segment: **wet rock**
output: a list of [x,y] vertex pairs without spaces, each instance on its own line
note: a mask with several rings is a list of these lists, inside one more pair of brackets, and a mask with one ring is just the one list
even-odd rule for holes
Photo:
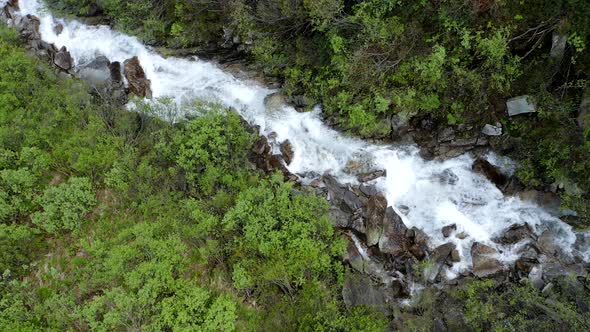
[[64,46],[54,55],[54,64],[60,68],[66,71],[68,71],[73,68],[73,60],[70,54]]
[[413,231],[414,235],[412,239],[413,243],[417,244],[421,246],[427,246],[429,241],[429,239],[425,232],[415,227],[414,226],[411,230]]
[[128,89],[130,93],[135,95],[139,97],[152,98],[151,81],[147,78],[145,73],[141,65],[138,57],[135,56],[130,59],[124,61],[124,74],[129,84]]
[[451,253],[451,261],[454,262],[459,262],[461,261],[461,257],[459,251],[456,249],[454,249]]
[[456,135],[455,130],[453,127],[445,127],[439,131],[437,136],[437,140],[439,143],[450,142],[455,139]]
[[437,180],[438,178],[439,183],[444,184],[450,185],[454,185],[458,182],[459,178],[458,177],[453,171],[449,169],[445,169],[442,173],[434,175]]
[[527,95],[523,95],[509,99],[506,104],[509,116],[513,116],[521,114],[533,113],[536,112],[536,107],[531,97]]
[[296,95],[294,96],[288,97],[287,101],[290,104],[299,112],[303,112],[312,107],[314,103],[314,100],[310,98],[303,95]]
[[288,100],[288,96],[285,94],[281,92],[276,92],[265,97],[264,102],[265,108],[267,112],[275,112],[283,109],[287,104]]
[[59,23],[58,23],[54,25],[53,29],[56,34],[57,35],[59,35],[63,32],[64,28],[63,24]]
[[407,228],[400,217],[395,212],[391,207],[387,207],[383,221],[383,232],[379,242],[379,248],[382,253],[390,254],[396,256],[404,252],[408,246],[408,242],[405,236]]
[[357,175],[357,179],[361,182],[368,182],[384,176],[386,175],[386,171],[384,170],[378,170],[374,171]]
[[499,188],[503,188],[508,182],[508,177],[501,172],[498,167],[495,166],[486,160],[481,158],[477,158],[472,165],[472,169],[476,172],[484,176],[493,183]]
[[254,145],[253,148],[253,152],[258,155],[262,155],[269,154],[271,150],[270,146],[266,137],[263,136],[262,135]]
[[540,265],[532,268],[528,275],[529,280],[535,288],[539,289],[539,290],[543,288],[544,284],[545,284],[543,280],[543,270],[541,266]]
[[532,238],[534,234],[532,228],[526,223],[522,225],[518,224],[512,225],[509,229],[505,231],[501,238],[499,240],[500,243],[505,244],[514,244],[526,239]]
[[431,255],[430,260],[432,264],[425,269],[424,274],[425,279],[430,282],[434,282],[438,276],[442,268],[445,264],[447,260],[450,256],[452,252],[456,247],[453,243],[446,243],[434,249]]
[[117,61],[114,61],[116,62],[112,62],[109,66],[110,74],[111,81],[114,83],[122,83],[123,81],[121,66],[121,63]]
[[561,200],[557,194],[551,192],[547,192],[535,190],[527,190],[522,192],[518,193],[518,197],[524,201],[532,202],[547,209],[554,215],[559,215],[559,212],[561,204]]
[[333,226],[337,228],[345,228],[349,227],[349,223],[351,216],[349,213],[347,213],[337,208],[333,207],[329,210],[328,215],[329,217],[332,222]]
[[378,244],[381,236],[383,232],[383,220],[385,216],[385,212],[387,208],[387,201],[383,195],[378,194],[369,198],[366,209],[366,234],[367,240],[366,242],[368,246],[373,246]]
[[415,244],[412,244],[408,250],[415,258],[421,261],[422,260],[426,257],[427,254],[423,247],[419,245]]
[[483,128],[481,132],[482,132],[482,134],[489,136],[501,136],[502,134],[502,128],[501,124],[498,123],[494,125],[490,124],[486,124]]
[[29,41],[42,39],[41,38],[39,30],[40,24],[40,20],[35,16],[31,15],[27,15],[23,17],[16,16],[14,21],[15,25],[19,31],[22,38]]
[[93,60],[89,63],[78,66],[77,71],[77,75],[92,86],[97,86],[109,84],[111,80],[110,60],[104,56],[98,56]]
[[344,257],[344,261],[349,263],[352,268],[357,271],[361,273],[365,273],[365,265],[366,261],[365,258],[351,239],[349,239],[347,250]]
[[517,272],[521,272],[527,275],[531,270],[531,269],[539,263],[538,256],[539,252],[534,245],[528,245],[521,249],[518,253],[519,257],[515,263],[515,268]]
[[280,144],[280,150],[284,157],[287,164],[289,164],[293,161],[294,153],[292,145],[289,140],[287,140]]
[[361,184],[359,187],[359,189],[362,193],[368,197],[370,197],[376,195],[380,193],[376,186],[375,185],[367,184]]
[[482,278],[493,275],[503,270],[503,265],[494,257],[497,253],[496,249],[488,246],[481,243],[475,242],[472,246],[471,250],[472,260],[473,265],[472,270],[475,275]]
[[561,249],[555,241],[556,235],[553,231],[549,230],[545,230],[537,240],[537,246],[541,252],[550,257],[556,256],[561,253]]
[[359,197],[353,192],[349,190],[345,190],[342,198],[343,202],[348,209],[352,212],[353,212],[359,209],[363,206],[363,203]]
[[457,227],[456,224],[452,224],[450,225],[444,226],[442,229],[442,233],[445,238],[446,238],[450,237],[452,233],[456,231]]
[[583,265],[579,264],[566,264],[562,262],[548,262],[543,264],[543,274],[547,280],[553,280],[556,278],[566,275],[573,277],[579,277],[586,278],[588,275],[588,271]]
[[343,169],[343,172],[350,175],[357,176],[363,174],[368,174],[376,171],[373,156],[367,153],[359,153],[349,160]]

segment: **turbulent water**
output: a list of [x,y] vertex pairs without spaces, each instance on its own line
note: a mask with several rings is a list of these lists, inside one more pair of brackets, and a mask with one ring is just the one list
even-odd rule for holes
[[[277,133],[277,141],[290,140],[294,150],[294,159],[288,167],[293,174],[332,174],[344,183],[352,183],[357,180],[343,172],[350,161],[372,162],[377,169],[385,169],[388,175],[373,182],[383,191],[389,202],[402,217],[408,227],[416,226],[429,234],[433,246],[453,241],[463,257],[462,263],[456,263],[450,271],[450,275],[469,268],[471,264],[470,249],[474,240],[499,248],[501,261],[509,262],[515,259],[515,248],[500,246],[490,240],[514,223],[529,223],[538,233],[551,228],[557,235],[557,240],[568,253],[590,259],[590,250],[576,248],[575,239],[588,241],[588,234],[575,234],[569,226],[539,207],[514,197],[506,197],[487,179],[471,171],[473,156],[467,155],[443,162],[422,160],[414,146],[373,145],[338,133],[322,123],[320,109],[307,113],[299,113],[287,106],[277,110],[265,110],[264,98],[274,92],[254,82],[237,79],[214,64],[197,59],[165,58],[145,46],[137,39],[112,30],[107,26],[87,26],[79,22],[55,18],[45,10],[41,0],[20,0],[21,14],[32,14],[40,17],[42,38],[60,47],[65,45],[78,65],[88,62],[100,54],[114,61],[122,61],[137,55],[152,85],[154,98],[170,98],[179,105],[190,105],[195,100],[206,100],[234,108],[250,123],[260,126],[263,134]],[[468,236],[461,240],[454,235],[447,239],[443,238],[440,228],[452,223],[458,224],[456,234],[464,233]],[[63,32],[57,36],[53,28],[58,21],[65,26]],[[490,161],[497,162],[494,156]]]

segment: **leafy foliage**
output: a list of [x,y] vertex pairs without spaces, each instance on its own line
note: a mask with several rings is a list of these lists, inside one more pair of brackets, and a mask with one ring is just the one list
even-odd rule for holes
[[[29,58],[21,48],[14,32],[0,26],[0,330],[12,331],[67,330],[223,331],[260,330],[275,321],[286,321],[290,330],[333,329],[360,330],[365,326],[383,329],[385,322],[382,316],[363,310],[346,311],[338,296],[341,243],[327,220],[325,201],[306,193],[297,192],[279,176],[271,178],[252,169],[248,157],[255,137],[243,126],[238,114],[213,105],[195,105],[200,116],[187,120],[179,118],[176,109],[166,102],[144,104],[137,102],[137,113],[115,107],[115,103],[89,97],[88,88],[73,80],[58,78],[47,66]],[[111,2],[113,6],[139,6],[140,2]],[[91,2],[69,2],[84,11]],[[310,319],[298,319],[302,309],[310,313]],[[308,290],[312,284],[318,292],[309,297]],[[163,122],[156,114],[175,121]]]

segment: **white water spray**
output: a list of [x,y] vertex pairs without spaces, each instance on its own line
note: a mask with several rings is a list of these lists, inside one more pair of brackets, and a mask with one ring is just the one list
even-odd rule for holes
[[[417,148],[369,144],[360,140],[347,137],[323,124],[319,109],[308,113],[299,113],[287,106],[270,113],[264,106],[264,98],[274,91],[250,81],[238,80],[215,65],[198,59],[165,58],[142,44],[138,39],[112,30],[106,26],[87,26],[79,22],[57,19],[45,10],[40,0],[20,0],[21,14],[32,14],[40,17],[42,38],[48,42],[67,47],[77,64],[90,61],[100,54],[114,61],[122,62],[133,56],[138,56],[147,76],[152,82],[153,97],[158,98],[170,98],[179,104],[186,105],[197,99],[214,102],[236,109],[250,124],[259,125],[264,136],[276,131],[278,143],[289,139],[294,149],[294,158],[288,169],[295,174],[323,174],[328,172],[344,183],[355,182],[354,178],[344,172],[347,162],[360,157],[373,159],[377,167],[387,170],[387,176],[373,181],[386,195],[388,201],[401,216],[408,227],[416,226],[429,235],[433,247],[450,241],[455,243],[463,259],[454,265],[451,272],[456,273],[469,268],[471,264],[470,249],[474,240],[498,248],[506,262],[514,259],[510,247],[504,247],[490,240],[513,224],[529,223],[538,233],[549,228],[557,235],[556,241],[568,252],[590,259],[590,251],[586,245],[581,251],[574,249],[576,236],[571,227],[537,206],[514,197],[506,197],[487,179],[471,171],[473,157],[466,155],[445,162],[423,160],[418,154]],[[442,227],[452,223],[457,224],[457,232],[446,240],[440,231]],[[63,24],[64,30],[58,36],[53,30],[57,22]]]

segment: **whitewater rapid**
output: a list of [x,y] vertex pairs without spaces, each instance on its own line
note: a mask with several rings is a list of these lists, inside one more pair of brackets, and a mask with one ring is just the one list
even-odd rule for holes
[[[350,138],[326,126],[322,121],[319,107],[312,112],[299,113],[290,107],[269,111],[265,109],[264,98],[275,91],[252,81],[240,80],[225,72],[216,65],[196,58],[184,59],[162,56],[145,46],[136,38],[112,30],[107,26],[87,26],[77,21],[55,18],[45,10],[41,0],[20,0],[21,13],[36,15],[42,20],[40,30],[43,39],[60,47],[65,45],[78,65],[89,62],[99,54],[119,63],[133,56],[138,56],[147,76],[152,81],[153,98],[169,98],[185,108],[196,100],[203,100],[234,108],[251,124],[260,126],[262,134],[277,133],[277,143],[289,140],[293,147],[294,157],[288,168],[293,174],[333,174],[341,183],[353,183],[357,180],[343,171],[351,160],[372,160],[376,169],[385,169],[387,175],[372,182],[385,194],[389,203],[403,219],[406,226],[422,229],[430,238],[432,247],[454,241],[462,257],[461,262],[453,265],[450,275],[471,268],[470,248],[475,240],[497,248],[501,253],[498,257],[508,264],[516,258],[515,247],[500,246],[491,240],[511,225],[527,223],[538,233],[550,228],[556,235],[556,240],[568,253],[590,260],[590,249],[575,248],[576,234],[571,227],[538,206],[515,197],[507,197],[484,177],[471,171],[474,156],[466,155],[442,162],[422,160],[415,146],[395,146],[370,144],[358,139]],[[464,233],[466,237],[462,239],[454,235],[445,239],[440,231],[442,227],[453,223],[457,225],[456,234]],[[58,36],[53,29],[57,21],[65,27]],[[491,157],[490,162],[497,162],[498,158]],[[588,237],[586,233],[578,237]]]

